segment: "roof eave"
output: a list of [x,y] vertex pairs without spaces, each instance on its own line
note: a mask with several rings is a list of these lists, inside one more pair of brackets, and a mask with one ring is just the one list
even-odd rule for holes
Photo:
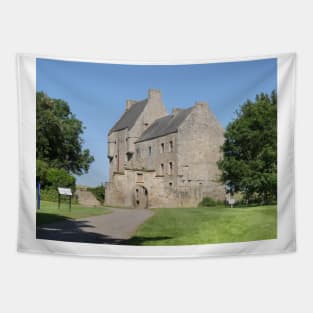
[[175,131],[173,131],[169,133],[163,134],[165,135],[151,137],[146,139],[136,141],[135,143],[139,143],[147,141],[156,139],[157,138],[161,138],[167,136],[171,134],[177,133],[179,131],[177,130]]

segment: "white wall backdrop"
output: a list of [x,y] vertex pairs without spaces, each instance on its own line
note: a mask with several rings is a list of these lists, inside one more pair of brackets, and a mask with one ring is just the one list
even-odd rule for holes
[[[312,311],[313,243],[312,177],[313,173],[312,124],[312,65],[313,47],[311,41],[313,25],[309,1],[206,1],[138,1],[33,1],[3,0],[0,5],[0,61],[1,103],[0,107],[1,165],[0,185],[1,203],[0,251],[1,255],[0,280],[1,297],[0,310],[4,312],[18,311],[45,312],[246,312],[308,312]],[[20,254],[16,252],[18,194],[17,105],[15,67],[15,52],[44,54],[68,57],[157,60],[166,59],[219,58],[271,54],[294,51],[298,53],[297,108],[296,125],[296,197],[298,248],[297,254],[257,257],[239,257],[191,260],[128,260],[60,257]]]

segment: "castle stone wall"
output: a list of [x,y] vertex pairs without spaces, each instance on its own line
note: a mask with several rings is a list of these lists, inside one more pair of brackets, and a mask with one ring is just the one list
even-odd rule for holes
[[[175,132],[159,137],[148,140],[137,142],[144,131],[156,120],[166,115],[166,111],[162,101],[160,92],[150,89],[147,105],[136,121],[132,128],[113,132],[109,136],[110,179],[106,186],[106,204],[114,206],[137,207],[185,207],[196,206],[206,196],[220,200],[225,200],[225,191],[223,186],[219,181],[220,173],[216,163],[222,156],[220,149],[224,141],[224,131],[208,107],[207,103],[198,103],[189,110],[188,114]],[[134,102],[127,102],[128,110]],[[182,110],[176,109],[174,114]]]

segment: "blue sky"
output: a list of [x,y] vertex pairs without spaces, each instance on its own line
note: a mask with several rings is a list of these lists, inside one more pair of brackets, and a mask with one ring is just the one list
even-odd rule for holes
[[63,61],[44,59],[37,59],[36,76],[36,91],[43,91],[53,98],[58,98],[67,101],[76,117],[81,120],[86,128],[83,137],[85,142],[84,147],[89,149],[95,160],[92,164],[88,173],[77,178],[77,183],[85,185],[94,186],[106,181],[108,177],[107,142],[107,134],[109,130],[124,111],[126,99],[140,100],[147,97],[148,88],[160,89],[163,96],[163,101],[169,113],[174,106],[184,108],[192,106],[195,101],[207,101],[211,109],[224,128],[235,116],[235,112],[243,102],[249,99],[254,99],[256,94],[263,92],[269,93],[277,87],[277,59],[269,59],[250,61],[217,63],[194,65],[176,65],[168,66],[150,65],[119,65],[96,63]]

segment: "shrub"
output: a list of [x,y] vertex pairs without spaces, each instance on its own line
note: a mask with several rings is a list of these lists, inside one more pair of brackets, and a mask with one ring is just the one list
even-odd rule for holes
[[41,185],[43,188],[46,184],[47,179],[46,176],[47,176],[47,172],[49,168],[48,164],[44,161],[40,160],[36,160],[36,179],[38,182],[39,180]]
[[[40,199],[44,201],[58,202],[58,190],[51,187],[49,188],[41,189],[40,192]],[[78,204],[77,196],[73,194],[72,199],[72,204]],[[64,196],[61,196],[61,202],[68,202],[68,198]]]
[[93,194],[101,204],[103,204],[105,199],[105,189],[102,183],[101,185],[100,185],[96,187],[88,187],[87,190],[93,193]]
[[58,201],[58,193],[56,189],[50,188],[40,189],[40,199],[42,200],[56,202]]
[[198,206],[210,207],[220,205],[221,203],[222,202],[216,201],[213,199],[209,197],[204,197],[201,202],[200,202]]
[[54,188],[55,190],[59,187],[66,187],[71,188],[73,193],[75,190],[75,177],[69,174],[69,173],[62,169],[52,168],[48,168],[46,176],[47,184],[50,190],[50,188]]
[[[41,160],[36,160],[36,176],[39,181],[41,186],[40,195],[41,200],[50,201],[54,202],[58,201],[58,194],[57,187],[65,187],[70,188],[74,194],[75,188],[75,177],[71,175],[63,169],[51,168],[48,167],[47,163]],[[72,198],[72,203],[77,203],[77,199],[74,195]]]

